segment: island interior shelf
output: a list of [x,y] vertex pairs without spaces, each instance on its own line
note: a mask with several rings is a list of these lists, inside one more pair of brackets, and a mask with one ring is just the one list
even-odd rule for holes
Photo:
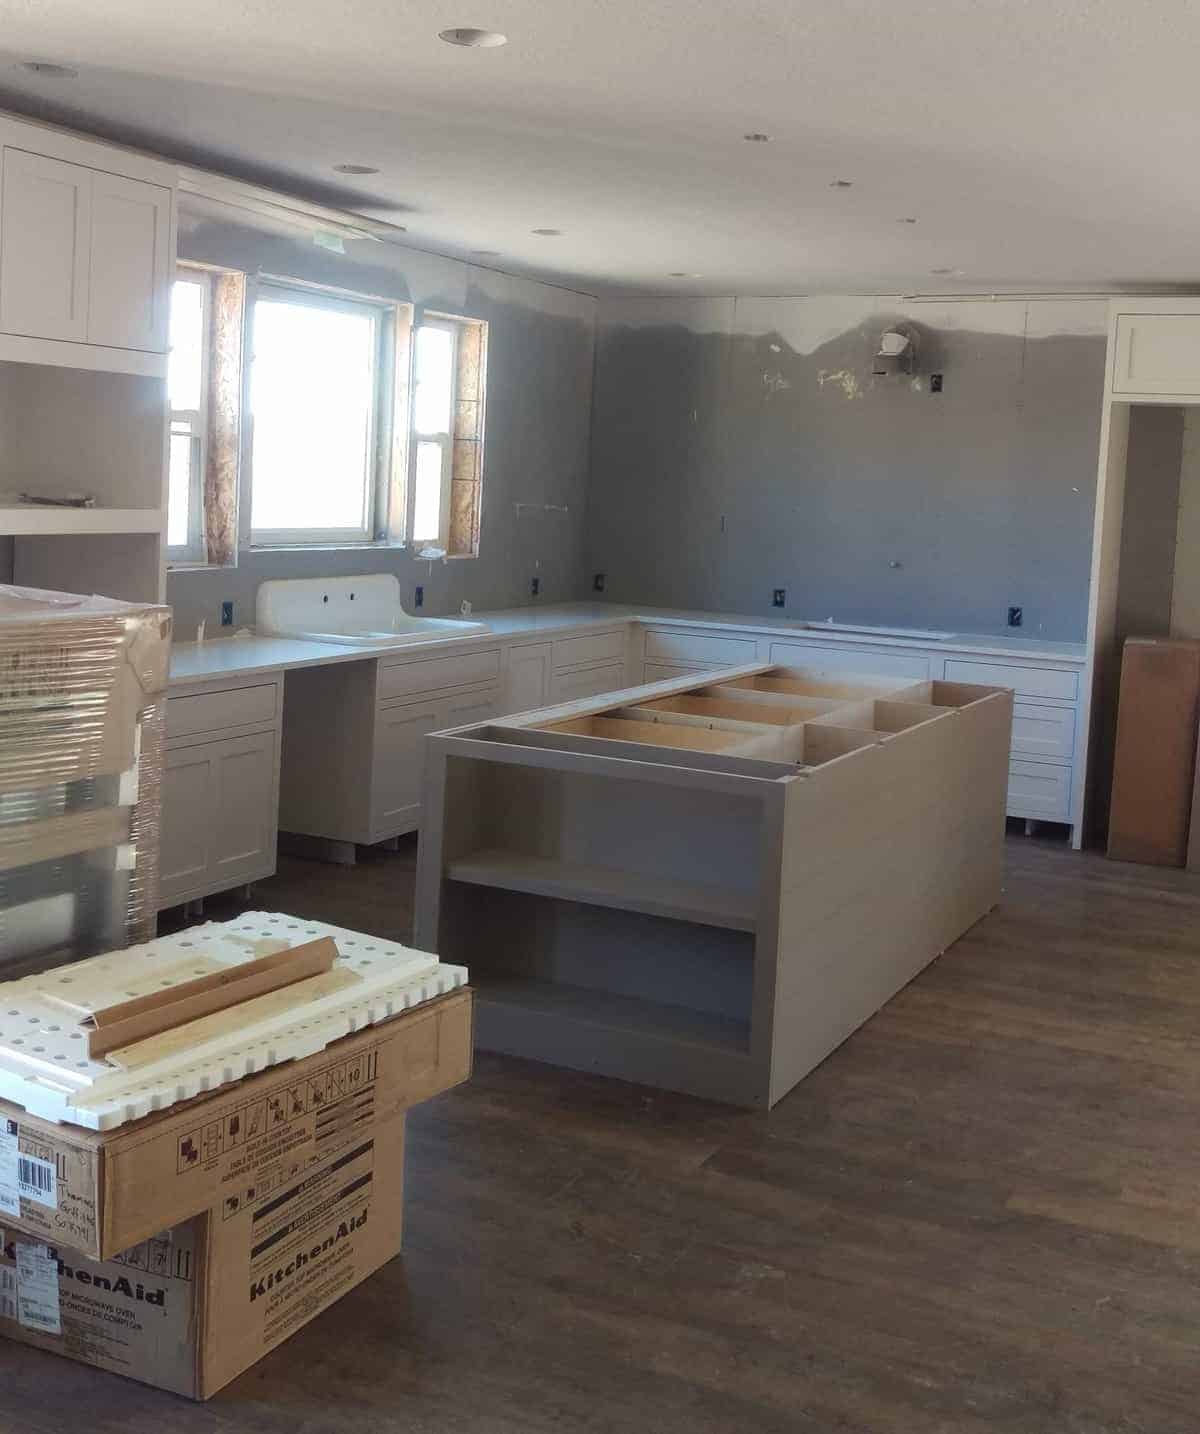
[[418,877],[417,946],[470,966],[477,991],[478,1046],[753,1107],[770,1107],[999,899],[1012,707],[1008,689],[935,681],[899,686],[894,678],[821,674],[805,668],[751,666],[654,684],[430,736]]

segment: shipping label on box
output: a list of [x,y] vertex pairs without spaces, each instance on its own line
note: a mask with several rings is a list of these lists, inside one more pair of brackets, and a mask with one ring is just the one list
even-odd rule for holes
[[71,1250],[6,1231],[0,1239],[0,1334],[105,1369],[149,1382],[182,1394],[197,1394],[195,1354],[199,1266],[197,1238],[204,1221],[193,1221],[142,1243],[112,1261],[98,1262]]
[[18,1222],[25,1231],[42,1235],[51,1243],[86,1248],[93,1245],[97,1226],[98,1151],[91,1145],[71,1141],[67,1128],[35,1125],[14,1114],[0,1116],[0,1221]]

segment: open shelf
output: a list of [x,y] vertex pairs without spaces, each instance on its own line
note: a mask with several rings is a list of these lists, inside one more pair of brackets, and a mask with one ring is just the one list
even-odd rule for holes
[[749,1023],[662,1002],[656,1002],[576,985],[472,970],[472,983],[481,1004],[517,1008],[532,1015],[552,1017],[561,1030],[575,1025],[678,1044],[709,1047],[716,1051],[745,1055],[749,1048]]
[[72,534],[155,534],[161,531],[164,521],[162,510],[147,508],[76,508],[27,504],[0,505],[0,536],[34,536]]
[[446,875],[455,881],[658,916],[744,932],[754,932],[756,921],[750,894],[731,889],[688,883],[638,872],[574,863],[494,848],[477,851],[447,864]]

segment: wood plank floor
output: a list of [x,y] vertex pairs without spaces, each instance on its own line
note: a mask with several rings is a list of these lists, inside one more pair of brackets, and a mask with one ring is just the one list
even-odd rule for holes
[[[1004,903],[765,1117],[513,1060],[481,1056],[474,1080],[410,1117],[406,1253],[204,1407],[0,1342],[0,1431],[237,1431],[440,1434],[824,1434],[828,1431],[919,1434],[1194,1434],[1200,1426],[1200,880],[1179,872],[1119,865],[1051,843],[1011,838]],[[414,845],[348,871],[289,860],[253,903],[406,938],[411,917]]]

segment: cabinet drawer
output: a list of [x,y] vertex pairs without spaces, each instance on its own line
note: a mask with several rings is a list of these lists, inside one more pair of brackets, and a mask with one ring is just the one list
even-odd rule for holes
[[649,683],[695,675],[700,677],[705,671],[718,670],[711,665],[696,663],[679,664],[647,661],[643,664],[642,683]]
[[1119,394],[1200,394],[1200,314],[1121,314],[1116,321],[1113,392]]
[[1013,754],[1022,754],[1051,761],[1067,761],[1073,756],[1075,728],[1075,708],[1038,705],[1016,702],[1013,709],[1012,748]]
[[552,702],[556,704],[567,702],[620,690],[624,687],[624,663],[618,663],[555,676],[553,680]]
[[381,663],[378,681],[378,697],[385,700],[394,697],[465,686],[498,680],[500,671],[500,649],[390,664]]
[[930,665],[928,656],[918,653],[894,652],[829,645],[772,642],[769,659],[773,663],[791,667],[805,668],[814,673],[845,673],[887,677],[922,679],[929,677]]
[[1078,672],[968,660],[947,659],[945,676],[947,681],[997,686],[1011,688],[1016,695],[1070,701],[1074,701],[1078,694]]
[[167,739],[207,732],[217,732],[240,727],[273,725],[276,717],[278,688],[275,682],[188,696],[169,697],[167,705]]
[[752,638],[741,638],[682,632],[671,629],[650,629],[646,632],[643,654],[646,659],[687,660],[719,666],[735,666],[755,662],[757,655],[757,641]]
[[1072,767],[1021,761],[1011,761],[1009,771],[1007,810],[1011,816],[1060,821],[1068,821]]
[[624,659],[625,631],[621,630],[556,640],[553,644],[554,669],[558,671],[583,665]]

